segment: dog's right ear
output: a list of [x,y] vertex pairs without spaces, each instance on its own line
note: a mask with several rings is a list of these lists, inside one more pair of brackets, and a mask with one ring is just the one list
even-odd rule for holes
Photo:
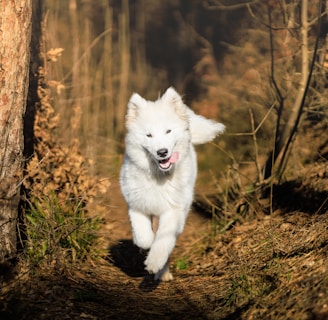
[[126,118],[127,123],[131,122],[132,121],[136,118],[138,114],[138,110],[144,105],[147,103],[145,99],[142,98],[139,94],[135,93],[131,96],[131,97],[128,104],[128,108]]

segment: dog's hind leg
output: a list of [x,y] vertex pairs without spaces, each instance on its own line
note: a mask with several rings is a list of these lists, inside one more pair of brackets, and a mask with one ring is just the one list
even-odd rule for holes
[[160,271],[155,274],[154,279],[155,281],[159,280],[164,281],[169,281],[173,280],[173,276],[169,269],[169,259],[164,266]]

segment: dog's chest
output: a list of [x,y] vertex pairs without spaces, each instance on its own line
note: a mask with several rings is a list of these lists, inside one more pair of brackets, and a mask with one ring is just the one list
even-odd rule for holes
[[179,208],[183,209],[189,206],[192,198],[193,188],[192,186],[184,185],[174,180],[159,181],[155,180],[148,180],[147,183],[142,183],[139,179],[139,183],[137,183],[135,191],[135,197],[133,197],[136,202],[135,202],[141,211],[149,214],[158,215],[174,208]]

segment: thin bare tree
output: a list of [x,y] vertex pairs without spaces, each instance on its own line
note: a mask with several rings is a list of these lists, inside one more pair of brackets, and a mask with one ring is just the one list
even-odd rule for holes
[[[269,179],[276,176],[280,178],[286,166],[291,149],[291,144],[296,134],[304,114],[304,105],[307,96],[318,48],[318,41],[320,38],[321,19],[323,15],[321,1],[319,1],[318,20],[318,31],[317,40],[314,49],[311,48],[312,54],[312,59],[310,59],[310,53],[308,34],[310,30],[308,6],[308,0],[302,0],[299,4],[297,0],[292,4],[295,10],[300,5],[300,44],[301,62],[300,79],[298,85],[297,93],[293,104],[290,111],[288,113],[288,119],[285,125],[281,125],[281,118],[283,111],[285,108],[285,99],[281,93],[275,78],[274,63],[274,59],[272,56],[272,66],[271,70],[272,76],[272,83],[277,95],[279,103],[278,114],[276,125],[276,137],[273,150],[271,151],[264,167],[264,179]],[[292,14],[288,24],[289,28],[295,28],[295,14]],[[271,47],[273,42],[271,36]],[[270,11],[269,13],[269,21],[270,19]]]

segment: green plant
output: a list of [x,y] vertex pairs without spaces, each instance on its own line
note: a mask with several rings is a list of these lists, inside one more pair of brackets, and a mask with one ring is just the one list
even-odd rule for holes
[[75,262],[78,260],[83,260],[95,253],[94,246],[96,240],[99,223],[98,219],[87,217],[83,201],[79,200],[60,202],[54,193],[49,196],[44,196],[41,198],[35,198],[29,202],[29,208],[26,214],[27,248],[27,253],[31,261],[38,262],[47,258],[51,261],[63,258]]
[[182,257],[181,259],[177,260],[175,264],[175,268],[178,270],[186,270],[189,266],[189,261],[187,257]]

